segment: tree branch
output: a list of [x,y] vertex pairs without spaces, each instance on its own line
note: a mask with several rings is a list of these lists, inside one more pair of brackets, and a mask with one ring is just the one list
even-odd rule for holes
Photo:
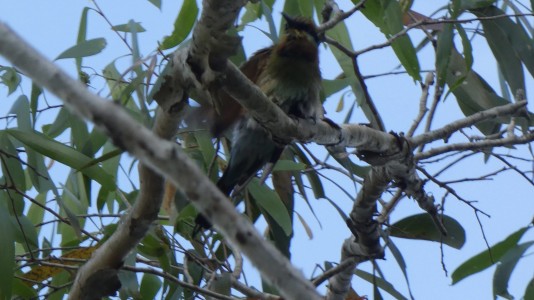
[[491,108],[471,115],[463,119],[458,120],[439,129],[427,132],[416,136],[411,139],[411,143],[414,148],[424,144],[426,144],[439,139],[447,139],[455,132],[463,128],[469,127],[479,122],[486,120],[503,116],[507,116],[514,115],[526,106],[527,101],[519,101],[517,102]]

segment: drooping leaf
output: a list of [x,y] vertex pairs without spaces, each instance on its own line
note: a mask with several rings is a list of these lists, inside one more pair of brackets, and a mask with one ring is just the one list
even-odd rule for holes
[[[270,38],[274,45],[275,44],[279,42],[279,37],[277,33],[275,23],[272,14],[272,12],[268,5],[262,1],[260,2],[261,6],[262,13],[265,18],[266,19],[269,26],[269,32],[266,32],[260,29],[263,32]],[[283,18],[281,22],[284,22]]]
[[161,0],[147,0],[156,7],[161,10],[161,4],[162,6]]
[[[524,294],[523,299],[534,299],[534,278],[532,278],[529,283],[528,283]],[[533,6],[534,8],[534,5],[532,5]]]
[[495,0],[461,0],[460,3],[460,9],[464,10],[468,10],[473,9],[482,8],[490,6],[497,1]]
[[14,228],[10,218],[11,217],[7,212],[7,207],[0,205],[0,245],[2,245],[2,252],[0,256],[0,299],[11,299],[12,284],[15,264],[15,251]]
[[[403,30],[403,16],[400,5],[397,1],[389,0],[379,0],[375,1],[371,1],[365,4],[361,11],[369,20],[375,24],[388,39]],[[416,81],[421,81],[419,62],[413,45],[408,35],[405,35],[394,40],[391,44],[391,46],[397,57],[409,75]],[[354,5],[360,1],[353,0]]]
[[295,212],[300,222],[304,228],[307,235],[310,240],[313,239],[313,232],[311,228],[303,217],[297,212]]
[[437,46],[436,61],[437,83],[438,87],[442,87],[445,85],[447,76],[449,61],[451,56],[451,52],[453,47],[453,25],[449,23],[444,25],[444,29],[439,33],[438,37]]
[[103,186],[110,190],[115,190],[115,179],[98,166],[93,166],[86,168],[81,168],[90,162],[91,158],[70,147],[64,145],[38,132],[25,132],[11,128],[8,133],[21,142],[38,152],[83,173],[98,182]]
[[338,92],[347,87],[353,80],[357,80],[354,78],[343,78],[339,79],[332,79],[334,80],[323,79],[322,84],[322,91],[324,94],[325,99],[333,94]]
[[[523,69],[519,53],[516,52],[510,38],[515,32],[519,30],[509,18],[500,18],[492,20],[480,20],[484,30],[484,36],[497,61],[499,68],[511,89],[513,96],[520,90],[525,91],[525,85]],[[493,16],[497,14],[501,16],[506,13],[492,6],[481,10],[473,10],[474,14],[480,17],[484,17]],[[521,40],[523,45],[529,43],[531,39]],[[534,50],[529,54],[534,55]]]
[[496,268],[493,279],[493,290],[494,298],[498,298],[496,297],[499,296],[509,299],[513,299],[513,298],[508,291],[508,283],[512,272],[520,259],[528,248],[534,245],[534,241],[525,243],[520,244],[506,252],[500,260],[500,264]]
[[[23,245],[26,251],[33,251],[38,248],[39,244],[38,243],[38,236],[35,227],[34,223],[27,217],[23,215],[17,216],[10,216],[10,220],[12,224],[13,231],[15,239],[15,241]],[[30,249],[27,248],[29,245]]]
[[469,39],[465,30],[461,24],[455,24],[455,27],[462,41],[463,55],[464,56],[467,69],[468,72],[470,72],[474,61],[473,56],[471,43]]
[[414,299],[411,289],[407,271],[407,266],[402,254],[402,253],[391,239],[387,239],[387,246],[393,255],[402,272],[406,282],[410,296],[412,300]]
[[138,33],[143,32],[147,31],[146,30],[141,24],[140,22],[131,22],[133,23],[122,24],[113,26],[112,29],[116,31],[123,32],[131,33],[134,31]]
[[461,249],[465,242],[465,231],[461,225],[454,219],[448,216],[444,215],[442,221],[448,233],[448,236],[443,236],[432,220],[432,218],[427,214],[419,214],[417,215],[409,216],[391,225],[390,234],[391,236],[411,239],[432,241],[437,242],[442,242],[447,245],[456,249]]
[[467,260],[454,270],[451,276],[452,280],[452,285],[474,274],[481,272],[499,261],[503,256],[506,253],[511,249],[517,247],[519,241],[523,235],[528,229],[528,227],[524,227],[513,233],[504,240],[496,244],[489,249],[483,251]]
[[[311,186],[313,192],[316,199],[324,198],[325,192],[321,181],[319,177],[316,172],[306,172],[306,176]],[[307,158],[305,153],[296,145],[291,145],[291,149],[295,155],[295,158],[300,162],[307,166],[311,166],[312,165],[311,161]]]
[[394,288],[396,287],[391,283],[380,277],[374,275],[365,271],[356,269],[358,270],[355,270],[354,274],[381,289],[385,291],[396,299],[403,300],[409,300]]
[[20,95],[15,101],[9,113],[16,115],[18,128],[21,130],[26,131],[32,130],[32,122],[30,118],[30,106],[28,98],[24,95]]
[[161,49],[165,50],[176,46],[182,42],[188,36],[192,29],[197,17],[199,10],[197,4],[195,0],[184,0],[180,11],[178,16],[175,21],[174,25],[174,29],[171,35],[165,37],[161,45]]
[[[77,43],[78,45],[86,41],[87,36],[88,12],[91,10],[87,7],[84,7],[80,20],[79,28],[78,30]],[[82,57],[81,56],[75,58],[76,65],[78,73],[78,74],[82,74],[81,65],[82,67]]]
[[96,38],[94,39],[86,40],[66,50],[59,55],[56,60],[68,58],[77,58],[86,57],[98,54],[105,48],[107,44],[105,38]]
[[30,108],[32,115],[32,121],[35,127],[36,116],[38,107],[38,102],[39,98],[42,93],[42,88],[33,82],[32,81],[32,85],[30,99]]
[[143,276],[140,287],[140,292],[143,300],[144,299],[156,299],[157,294],[160,289],[162,285],[162,283],[159,277],[155,275],[146,273]]
[[[20,192],[26,191],[26,180],[22,164],[22,159],[19,157],[18,152],[6,133],[6,131],[0,131],[0,148],[1,152],[0,155],[2,162],[0,166],[6,182],[2,182],[7,186],[13,186],[17,188]],[[23,203],[14,200],[16,206]],[[15,195],[18,193],[10,192],[10,195]],[[19,196],[15,199],[22,201]],[[17,210],[17,214],[21,212]]]
[[282,160],[284,159],[277,161],[273,169],[273,172],[278,171],[300,171],[305,169],[306,165],[302,163],[293,161],[294,160]]
[[16,299],[33,299],[38,298],[37,291],[26,283],[27,282],[24,282],[20,279],[15,277],[13,281],[12,292],[13,296],[17,296],[21,297]]
[[284,231],[286,235],[290,235],[292,231],[291,219],[285,206],[276,192],[275,192],[265,185],[264,184],[260,185],[258,180],[255,177],[247,186],[247,190],[249,191],[256,201],[258,206],[265,210],[265,212],[269,214]]
[[[507,13],[494,6],[489,6],[483,9],[471,10],[477,17],[488,17],[485,19],[481,20],[484,30],[486,39],[498,62],[501,69],[504,69],[505,78],[512,80],[510,83],[514,93],[514,86],[522,86],[523,77],[516,78],[524,73],[518,69],[516,60],[520,60],[525,66],[532,76],[534,76],[534,41],[520,24],[513,22],[510,17],[501,17]],[[519,74],[508,74],[515,70]],[[513,63],[512,67],[506,64]],[[511,58],[512,62],[506,60]],[[500,16],[497,18],[491,18],[491,17]]]
[[[462,111],[467,116],[491,108],[502,105],[509,104],[509,102],[498,96],[488,83],[481,78],[474,70],[468,71],[465,61],[459,52],[453,47],[450,58],[446,81],[451,91],[455,96]],[[501,123],[499,119],[494,119],[483,122],[477,123],[476,126],[484,134],[489,135],[498,132]]]
[[71,115],[67,108],[63,107],[62,107],[56,117],[56,118],[52,124],[50,124],[43,126],[43,133],[44,133],[51,138],[55,138],[61,134],[67,129],[69,128],[69,122]]

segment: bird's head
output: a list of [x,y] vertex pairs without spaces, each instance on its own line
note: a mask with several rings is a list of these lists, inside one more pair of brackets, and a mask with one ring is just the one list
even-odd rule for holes
[[291,17],[284,13],[281,13],[286,21],[285,33],[281,38],[279,43],[275,48],[275,52],[278,56],[295,58],[296,59],[308,61],[316,63],[318,62],[318,49],[319,39],[316,28],[313,22],[307,18],[297,17]]
[[287,13],[282,13],[282,15],[286,21],[285,32],[285,38],[287,41],[296,40],[301,41],[306,40],[313,44],[318,45],[320,41],[318,36],[317,29],[313,22],[309,19],[302,17],[292,17],[286,14]]

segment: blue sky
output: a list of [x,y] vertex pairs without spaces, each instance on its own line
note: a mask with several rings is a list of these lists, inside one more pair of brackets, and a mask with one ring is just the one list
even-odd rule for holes
[[[5,22],[47,57],[53,59],[76,42],[79,21],[83,7],[93,7],[91,2],[82,0],[64,1],[55,0],[45,1],[20,0],[16,1],[3,1],[0,19]],[[491,181],[455,185],[454,189],[467,199],[480,201],[475,205],[490,214],[491,218],[480,217],[490,245],[497,243],[520,227],[525,226],[532,220],[534,209],[534,195],[532,187],[516,174],[509,171]],[[396,244],[404,254],[413,293],[416,299],[490,299],[493,268],[467,279],[452,287],[441,266],[439,244],[435,243],[396,239]],[[298,202],[296,208],[313,230],[314,238],[309,240],[300,224],[295,224],[296,238],[293,243],[293,262],[309,277],[316,263],[322,265],[323,261],[338,261],[342,241],[350,234],[342,221],[328,201],[312,199],[312,206],[319,216],[322,226],[317,223],[304,203]],[[140,22],[147,31],[140,34],[142,56],[151,54],[165,35],[171,34],[174,21],[182,1],[163,1],[162,12],[145,0],[115,1],[97,2],[114,25],[127,23],[131,19]],[[370,92],[389,130],[406,131],[417,113],[420,94],[419,85],[406,75],[396,75],[383,78],[367,80]],[[478,223],[470,208],[450,196],[446,204],[446,213],[460,222],[467,231],[467,243],[460,251],[444,246],[445,260],[449,274],[462,262],[485,248]],[[101,72],[102,68],[117,57],[127,55],[129,51],[99,15],[90,12],[88,38],[106,37],[107,46],[102,54],[84,59],[84,64]],[[384,41],[383,35],[361,15],[354,15],[348,23],[355,50]],[[484,77],[496,91],[500,91],[494,59],[484,40],[478,39],[473,44],[475,56],[474,69]],[[390,71],[399,64],[389,48],[362,55],[359,59],[363,75],[369,75]],[[482,175],[500,167],[493,161],[486,165],[480,155],[469,160],[459,168],[454,168],[441,179],[455,179]],[[510,281],[510,292],[517,297],[523,295],[526,283],[533,277],[534,260],[531,255],[520,262]],[[407,295],[404,279],[392,256],[388,253],[385,261],[378,262],[388,280],[400,291]],[[455,101],[451,95],[441,104],[433,129],[462,117]],[[247,54],[271,44],[270,40],[254,27],[248,27],[243,35]],[[341,71],[325,47],[321,46],[321,68],[324,78],[335,78]],[[393,213],[392,222],[422,212],[414,201],[405,198]],[[340,112],[335,112],[341,94],[337,94],[327,100],[326,107],[329,117],[340,121],[345,115],[348,105]],[[416,1],[412,9],[428,15],[447,1]],[[353,201],[331,186],[327,186],[337,204],[349,213]],[[6,89],[0,85],[0,99],[4,105],[0,106],[0,116],[5,116],[16,97],[5,97]],[[433,51],[429,48],[418,54],[423,69],[433,69]],[[372,285],[359,279],[353,279],[353,286],[361,295],[372,295]],[[61,60],[56,62],[71,74],[76,75],[74,60]],[[429,184],[427,189],[440,201],[445,191]],[[533,93],[534,81],[526,71],[528,97]],[[94,91],[106,97],[107,92],[100,92],[104,85],[95,78]],[[124,57],[118,60],[123,69],[130,65],[131,57]],[[416,44],[422,37],[422,33],[413,31],[410,36]],[[362,114],[355,114],[351,122],[366,122]],[[267,30],[267,22],[255,22],[255,26]],[[343,181],[344,187],[356,194],[351,183]],[[524,146],[518,155],[530,158]],[[363,270],[371,271],[370,263],[361,265]],[[524,240],[532,240],[534,235],[531,231]],[[339,1],[345,8],[351,4],[347,1]],[[50,93],[46,96],[52,103],[56,101]],[[23,92],[30,93],[27,81]],[[349,93],[345,103],[355,98]],[[5,59],[0,58],[0,65],[6,65]],[[258,280],[248,272],[248,279]],[[534,111],[532,101],[529,105],[530,111]],[[278,13],[282,9],[277,7],[274,11]]]

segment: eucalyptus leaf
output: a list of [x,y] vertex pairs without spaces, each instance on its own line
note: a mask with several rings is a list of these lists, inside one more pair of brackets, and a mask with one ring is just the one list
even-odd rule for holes
[[18,130],[12,129],[7,132],[15,138],[36,151],[42,154],[60,162],[76,170],[80,171],[86,175],[100,183],[103,186],[110,190],[115,190],[115,179],[101,168],[97,166],[93,166],[86,168],[82,167],[90,163],[91,158],[70,147],[64,145],[38,132],[25,132]]
[[87,40],[80,43],[66,50],[59,55],[56,60],[68,58],[78,58],[91,56],[99,53],[106,47],[107,43],[104,38],[94,38],[96,39]]
[[199,10],[197,4],[195,0],[184,0],[180,11],[178,16],[175,21],[174,25],[174,29],[171,35],[165,37],[161,45],[161,49],[165,50],[166,49],[172,48],[184,41],[191,31],[198,15]]
[[461,249],[465,242],[465,230],[456,220],[448,216],[444,215],[442,219],[443,224],[448,232],[448,236],[443,236],[429,215],[425,213],[425,214],[412,215],[401,220],[391,225],[390,230],[390,235],[396,237],[411,239],[432,241],[435,242],[441,242],[456,249]]
[[276,192],[272,190],[263,184],[260,185],[258,180],[255,177],[247,186],[247,190],[249,191],[256,201],[258,206],[264,209],[277,223],[284,231],[288,237],[292,232],[292,226],[291,219],[288,213],[287,209],[282,201]]
[[496,244],[490,248],[481,252],[467,260],[454,270],[451,276],[453,285],[466,278],[472,275],[480,272],[488,268],[498,262],[505,253],[514,248],[517,247],[519,241],[524,234],[528,229],[528,227],[524,227],[513,233],[504,240]]

